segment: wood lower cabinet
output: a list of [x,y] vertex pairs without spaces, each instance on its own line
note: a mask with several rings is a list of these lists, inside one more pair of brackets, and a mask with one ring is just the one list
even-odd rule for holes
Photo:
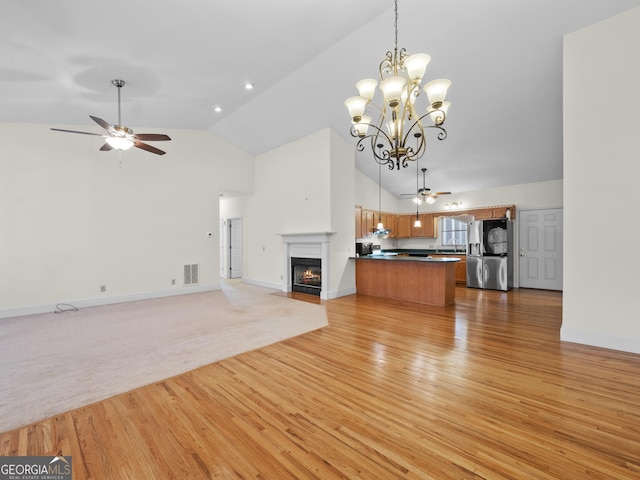
[[424,259],[392,259],[359,257],[355,259],[356,263],[356,287],[358,294],[374,296],[425,304],[443,306],[452,304],[455,300],[455,284],[454,267],[461,262],[437,261],[428,261]]
[[461,260],[455,264],[455,279],[456,283],[466,284],[466,255],[462,254],[461,255],[451,254],[430,254],[434,258],[445,258],[450,257],[458,258]]

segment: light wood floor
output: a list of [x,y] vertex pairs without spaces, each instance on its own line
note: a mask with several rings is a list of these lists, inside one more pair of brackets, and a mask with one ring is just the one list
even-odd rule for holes
[[339,478],[384,479],[640,479],[640,356],[560,342],[561,293],[518,289],[507,293],[458,288],[456,304],[447,308],[410,305],[355,295],[322,302],[328,310],[329,327],[223,361],[0,436],[0,455],[72,455],[75,479],[335,479]]

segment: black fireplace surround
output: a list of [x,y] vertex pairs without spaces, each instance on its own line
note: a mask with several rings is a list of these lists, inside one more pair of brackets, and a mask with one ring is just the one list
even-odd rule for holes
[[292,291],[310,294],[320,296],[322,287],[321,274],[321,259],[311,258],[307,258],[291,257],[291,287]]

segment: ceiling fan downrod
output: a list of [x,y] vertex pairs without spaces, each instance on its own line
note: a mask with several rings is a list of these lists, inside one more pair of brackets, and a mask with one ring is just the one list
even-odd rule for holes
[[118,125],[122,125],[121,118],[121,88],[125,85],[125,81],[120,79],[114,79],[110,82],[117,87],[118,95]]

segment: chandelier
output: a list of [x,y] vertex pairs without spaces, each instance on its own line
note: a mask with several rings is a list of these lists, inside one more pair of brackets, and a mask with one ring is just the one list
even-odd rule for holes
[[[451,84],[450,80],[444,79],[431,80],[422,87],[421,83],[431,57],[425,53],[408,54],[405,49],[398,50],[398,4],[395,0],[395,40],[393,53],[389,50],[379,67],[379,81],[370,78],[359,81],[356,85],[360,95],[348,98],[345,102],[352,120],[350,132],[353,137],[359,138],[356,151],[364,151],[365,145],[369,143],[375,159],[380,165],[386,165],[390,170],[408,167],[408,161],[416,161],[424,155],[426,148],[425,128],[433,128],[439,130],[437,138],[442,141],[448,136],[443,126],[451,102],[445,101],[447,90]],[[418,114],[416,102],[422,90],[426,93],[428,102],[425,113]],[[378,83],[384,98],[382,107],[371,103]],[[378,119],[372,123],[371,110],[378,112]],[[426,126],[423,121],[432,121]]]

